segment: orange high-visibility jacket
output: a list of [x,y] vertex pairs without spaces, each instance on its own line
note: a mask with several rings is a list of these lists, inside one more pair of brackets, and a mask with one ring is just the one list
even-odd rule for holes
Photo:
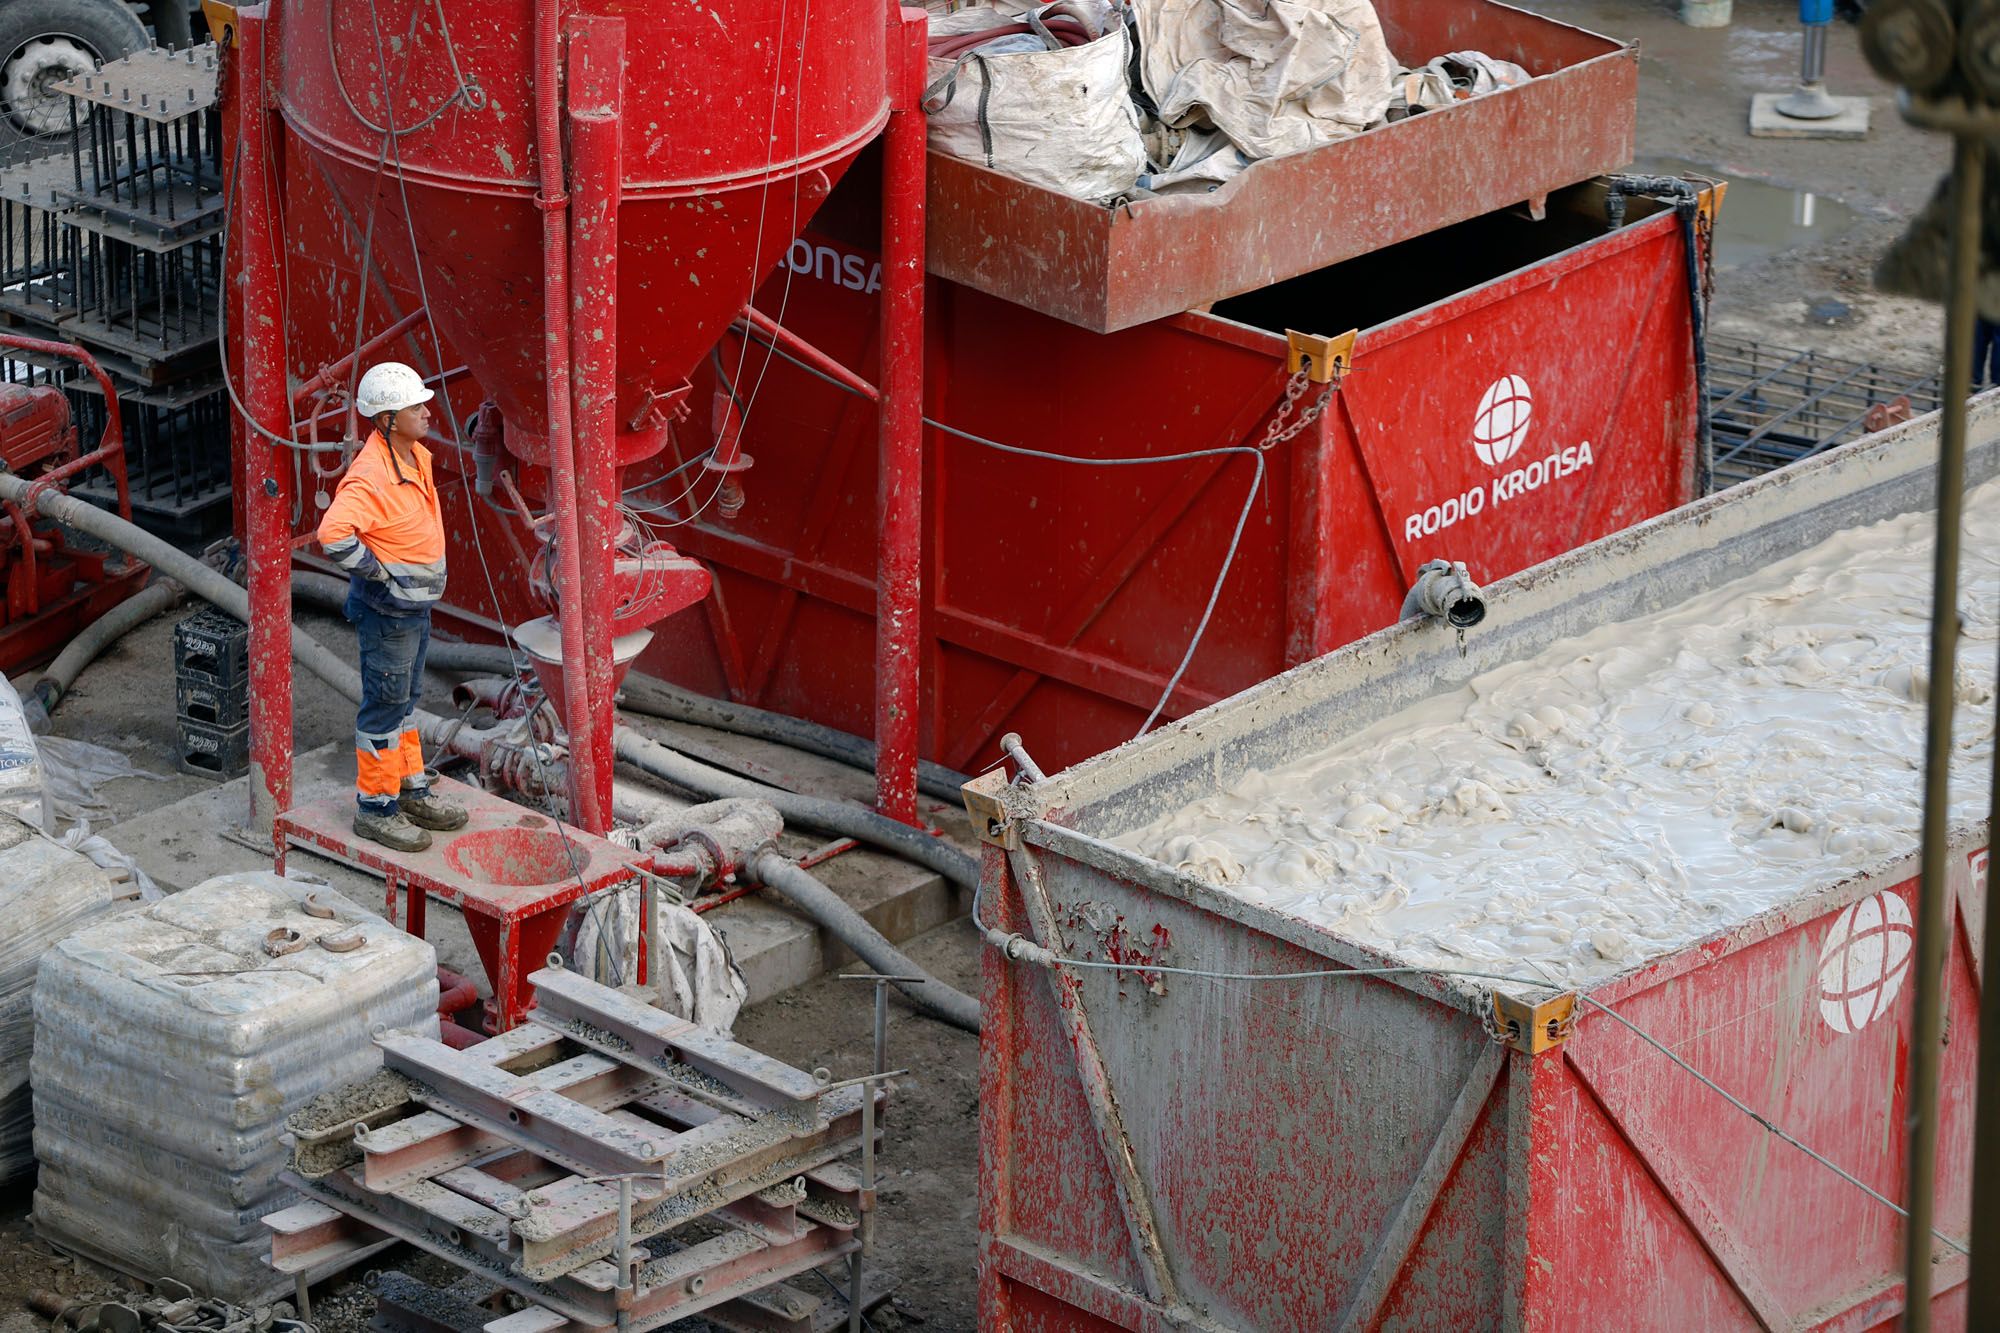
[[426,610],[441,598],[446,584],[446,541],[430,452],[420,444],[413,446],[414,469],[402,465],[379,432],[373,433],[348,468],[316,533],[329,558],[362,581],[362,599],[379,612],[406,615]]

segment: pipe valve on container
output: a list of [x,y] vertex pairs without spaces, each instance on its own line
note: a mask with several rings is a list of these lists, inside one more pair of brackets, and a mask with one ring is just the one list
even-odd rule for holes
[[1420,614],[1441,620],[1455,628],[1462,630],[1479,624],[1486,615],[1486,602],[1482,591],[1471,578],[1465,563],[1439,559],[1426,562],[1419,569],[1417,579],[1406,597],[1399,619],[1407,620]]

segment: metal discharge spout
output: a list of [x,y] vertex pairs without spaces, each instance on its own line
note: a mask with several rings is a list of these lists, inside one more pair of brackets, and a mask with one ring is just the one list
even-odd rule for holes
[[1429,616],[1443,621],[1457,629],[1465,629],[1477,625],[1485,618],[1487,607],[1483,592],[1471,578],[1465,563],[1439,559],[1427,562],[1420,567],[1417,581],[1411,588],[1401,609],[1400,618],[1406,620],[1419,615]]

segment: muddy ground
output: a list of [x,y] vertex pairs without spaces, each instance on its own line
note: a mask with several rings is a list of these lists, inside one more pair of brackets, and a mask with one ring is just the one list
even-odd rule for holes
[[[1733,27],[1710,32],[1685,28],[1661,0],[1544,0],[1526,6],[1565,21],[1640,42],[1642,53],[1638,157],[1647,167],[1682,162],[1733,180],[1739,190],[1723,214],[1715,328],[1771,342],[1912,368],[1932,367],[1938,359],[1940,319],[1930,307],[1876,295],[1869,284],[1876,255],[1929,194],[1948,157],[1945,143],[1907,128],[1859,56],[1851,26],[1834,25],[1828,79],[1834,92],[1869,95],[1874,105],[1874,133],[1863,143],[1752,140],[1746,130],[1750,94],[1787,88],[1796,77],[1799,38],[1795,5],[1777,0],[1737,0]],[[891,1057],[914,1070],[888,1123],[879,1261],[902,1277],[901,1309],[876,1320],[952,1331],[974,1326],[977,1087],[975,1042],[896,1007]],[[156,772],[173,773],[171,622],[163,618],[131,636],[88,674],[58,715],[57,731],[115,746]],[[866,988],[827,978],[746,1013],[739,1034],[800,1067],[826,1066],[841,1077],[864,1069],[871,1049]],[[24,1312],[27,1293],[41,1287],[74,1296],[90,1290],[92,1279],[32,1240],[25,1225],[26,1193],[0,1194],[0,1333],[28,1333],[47,1325]],[[940,975],[966,988],[976,985],[975,938],[962,923],[916,940],[908,951]],[[298,698],[297,745],[302,751],[342,737],[352,725],[346,706],[308,688]],[[107,792],[121,817],[155,807],[203,787],[199,778],[175,777],[163,782],[121,781]],[[366,1320],[366,1289],[354,1283],[323,1298],[321,1312],[336,1333],[351,1333]],[[346,631],[335,619],[305,613],[305,623],[344,649]]]

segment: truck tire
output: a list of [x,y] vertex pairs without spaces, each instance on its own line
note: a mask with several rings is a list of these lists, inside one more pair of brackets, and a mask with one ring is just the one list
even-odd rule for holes
[[149,35],[135,14],[117,0],[0,0],[0,107],[9,126],[20,135],[40,136],[68,129],[68,100],[51,85],[147,47]]

